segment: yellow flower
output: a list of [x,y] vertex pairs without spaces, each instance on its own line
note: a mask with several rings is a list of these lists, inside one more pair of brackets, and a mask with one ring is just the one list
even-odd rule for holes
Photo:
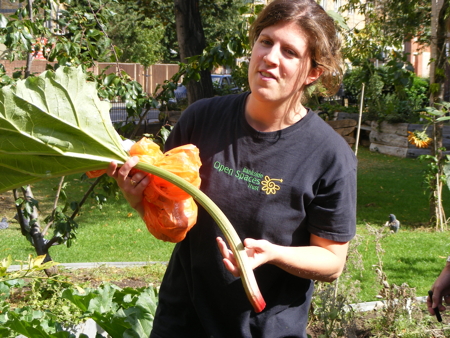
[[283,182],[283,180],[281,179],[270,179],[270,177],[269,176],[265,176],[264,181],[261,182],[263,187],[262,190],[266,192],[267,195],[272,194],[276,194],[279,189],[280,191],[280,186],[279,186],[273,182],[276,181]]
[[408,130],[408,142],[415,146],[419,148],[427,148],[431,144],[432,140],[426,133],[426,131],[420,131],[416,130],[412,132]]

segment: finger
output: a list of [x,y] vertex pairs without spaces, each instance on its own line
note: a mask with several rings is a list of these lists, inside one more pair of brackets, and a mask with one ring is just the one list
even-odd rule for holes
[[227,259],[223,259],[223,262],[226,269],[236,277],[239,277],[240,273],[238,268],[229,260]]
[[[134,186],[135,194],[140,195],[142,194],[149,184],[150,183],[150,179],[149,177],[145,175],[143,178],[138,181],[136,181],[136,185]],[[132,180],[136,179],[135,178],[133,175]]]
[[217,236],[216,240],[220,251],[223,257],[223,262],[225,266],[225,268],[235,276],[239,276],[239,270],[234,255],[231,250],[228,249],[227,245],[223,239]]
[[109,165],[106,171],[107,175],[114,178],[116,175],[117,167],[118,167],[116,162],[112,161]]
[[437,308],[440,311],[445,311],[445,307],[442,303],[442,297],[440,292],[437,292],[433,293],[433,291],[429,291],[429,295],[427,298],[427,304],[430,314],[435,315],[436,313],[435,309]]
[[122,182],[121,183],[125,182],[134,166],[139,162],[139,158],[136,156],[134,156],[129,159],[122,165],[118,171],[117,176],[118,182]]
[[436,292],[436,294],[433,294],[432,297],[432,307],[434,308],[442,306],[442,298],[439,293],[440,292]]
[[248,248],[252,248],[255,242],[255,240],[251,238],[245,238],[243,242],[244,246]]
[[132,171],[129,176],[133,182],[134,181],[136,183],[135,185],[139,184],[142,180],[148,176],[144,173],[139,171],[135,171],[133,174],[133,171]]
[[224,259],[230,259],[232,255],[231,251],[228,248],[225,242],[221,237],[217,237],[216,239],[218,247]]
[[434,308],[433,310],[432,298],[429,296],[428,295],[426,302],[427,300],[427,307],[428,311],[431,315],[435,315]]

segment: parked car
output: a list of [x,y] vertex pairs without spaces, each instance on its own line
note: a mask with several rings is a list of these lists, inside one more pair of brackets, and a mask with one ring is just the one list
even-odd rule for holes
[[[215,95],[223,95],[240,92],[239,87],[235,83],[230,74],[225,74],[224,75],[218,74],[211,74],[211,77],[213,84]],[[187,98],[187,90],[185,86],[180,83],[174,91],[176,101],[182,100]]]
[[175,98],[177,100],[181,100],[187,98],[187,90],[185,86],[179,83],[177,89],[174,90]]
[[238,86],[235,83],[231,76],[232,75],[226,74],[222,75],[216,74],[211,74],[211,77],[216,95],[224,95],[234,93],[238,93],[240,90]]

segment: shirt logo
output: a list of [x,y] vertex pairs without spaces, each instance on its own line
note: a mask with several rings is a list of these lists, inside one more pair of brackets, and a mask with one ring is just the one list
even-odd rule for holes
[[218,161],[216,161],[213,166],[219,172],[227,175],[233,177],[238,180],[246,183],[248,188],[255,191],[264,191],[267,195],[276,194],[280,187],[276,182],[282,183],[284,179],[273,179],[268,176],[256,171],[250,169],[245,167],[239,170],[232,168],[226,166]]
[[279,189],[280,191],[280,186],[275,183],[274,182],[274,181],[278,181],[281,183],[284,181],[281,179],[272,179],[268,176],[265,176],[263,181],[261,183],[263,187],[262,190],[266,192],[267,195],[272,194],[276,194]]

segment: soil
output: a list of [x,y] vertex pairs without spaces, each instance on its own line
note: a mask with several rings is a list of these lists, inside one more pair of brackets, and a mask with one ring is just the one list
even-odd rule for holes
[[157,282],[149,282],[148,277],[123,277],[113,276],[110,280],[104,277],[100,278],[94,275],[89,271],[93,269],[77,269],[76,273],[67,272],[63,272],[62,275],[69,276],[70,274],[70,279],[73,283],[81,285],[88,285],[91,287],[95,288],[106,281],[112,284],[116,285],[121,288],[137,288],[146,287],[152,284],[157,286],[160,284]]

